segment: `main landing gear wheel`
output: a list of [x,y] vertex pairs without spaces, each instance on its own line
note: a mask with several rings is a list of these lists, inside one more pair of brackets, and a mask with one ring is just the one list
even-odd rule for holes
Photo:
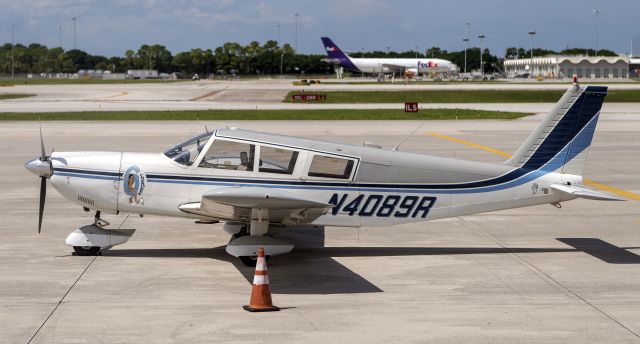
[[[255,267],[257,262],[257,256],[240,256],[239,258],[244,265],[248,267]],[[270,258],[270,256],[265,256],[266,261],[268,262]]]
[[[73,246],[73,248],[75,252],[78,256],[95,256],[99,254],[101,250],[101,247],[93,246]],[[255,262],[254,265],[255,267]]]

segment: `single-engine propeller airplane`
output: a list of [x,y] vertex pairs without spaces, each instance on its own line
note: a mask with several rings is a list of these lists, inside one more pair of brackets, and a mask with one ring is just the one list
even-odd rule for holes
[[288,254],[293,248],[293,244],[267,234],[279,228],[305,225],[358,227],[363,226],[385,226],[453,217],[512,208],[563,202],[578,198],[597,200],[622,200],[614,196],[585,188],[582,173],[607,88],[599,86],[580,87],[576,80],[509,160],[500,164],[467,161],[382,149],[371,145],[357,146],[229,128],[208,131],[174,146],[162,153],[100,152],[56,152],[46,156],[41,132],[41,156],[26,163],[26,168],[41,179],[38,233],[42,225],[47,179],[61,195],[87,210],[96,210],[95,223],[81,227],[70,234],[65,241],[80,255],[93,255],[127,241],[133,233],[107,228],[108,223],[100,217],[101,212],[163,215],[197,219],[203,222],[224,222],[224,228],[232,237],[226,248],[228,253],[241,259],[246,265],[254,265],[259,247],[263,247],[267,255]]

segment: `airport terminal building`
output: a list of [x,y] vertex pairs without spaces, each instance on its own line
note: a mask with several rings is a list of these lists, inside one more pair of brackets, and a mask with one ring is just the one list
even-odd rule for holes
[[528,74],[535,77],[539,76],[552,79],[569,78],[576,74],[578,78],[629,78],[629,66],[630,60],[628,56],[605,57],[587,56],[565,56],[559,55],[553,56],[515,59],[504,61],[504,70],[507,76],[512,78],[522,76]]

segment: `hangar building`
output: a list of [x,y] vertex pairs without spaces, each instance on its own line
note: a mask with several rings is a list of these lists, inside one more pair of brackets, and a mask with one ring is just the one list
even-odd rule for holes
[[516,77],[528,74],[534,76],[541,76],[547,78],[569,78],[576,74],[580,78],[629,78],[629,66],[630,60],[628,56],[562,56],[553,56],[515,59],[504,61],[504,70],[508,77]]

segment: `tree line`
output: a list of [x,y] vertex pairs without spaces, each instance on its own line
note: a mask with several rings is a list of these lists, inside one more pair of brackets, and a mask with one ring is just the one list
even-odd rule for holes
[[[198,73],[202,75],[235,73],[247,75],[266,74],[313,74],[333,74],[333,66],[322,61],[325,55],[309,54],[297,54],[289,44],[279,45],[276,41],[270,40],[262,44],[255,41],[245,45],[230,41],[212,50],[196,48],[173,55],[165,46],[157,44],[153,45],[144,44],[137,50],[128,50],[121,56],[110,57],[95,55],[76,49],[66,51],[60,47],[49,48],[36,42],[28,45],[17,44],[13,46],[13,66],[15,74],[66,73],[75,73],[79,70],[97,69],[110,71],[116,73],[123,73],[130,69],[154,69],[164,73],[176,72],[188,76]],[[352,52],[351,57],[422,57],[439,58],[449,60],[456,64],[462,72],[465,64],[465,51],[448,51],[435,46],[422,53],[414,51],[397,52],[393,51]],[[0,47],[0,74],[7,75],[11,73],[12,63],[12,44],[6,43]],[[484,49],[482,54],[485,73],[500,71],[503,59],[491,53],[489,49]],[[533,56],[543,56],[551,54],[588,55],[594,56],[596,52],[590,49],[573,48],[558,52],[545,49],[533,49]],[[467,71],[480,69],[480,48],[474,47],[466,51]],[[506,49],[504,56],[508,59],[530,57],[530,51],[523,48],[511,47]],[[598,56],[616,56],[614,52],[607,50],[598,50]]]
[[[289,44],[280,45],[271,39],[262,45],[254,41],[245,46],[235,42],[228,42],[214,49],[193,49],[173,55],[165,46],[157,44],[153,45],[144,44],[137,50],[128,50],[121,56],[108,57],[99,55],[93,55],[78,49],[66,51],[59,47],[52,48],[36,43],[27,45],[17,44],[13,46],[13,66],[15,74],[66,73],[75,73],[79,70],[99,69],[121,74],[131,69],[153,69],[163,73],[181,73],[187,76],[197,73],[205,75],[213,73],[263,74],[296,73],[333,73],[333,67],[321,61],[325,55],[297,54]],[[10,42],[0,46],[0,74],[10,74],[12,66],[12,47]]]

